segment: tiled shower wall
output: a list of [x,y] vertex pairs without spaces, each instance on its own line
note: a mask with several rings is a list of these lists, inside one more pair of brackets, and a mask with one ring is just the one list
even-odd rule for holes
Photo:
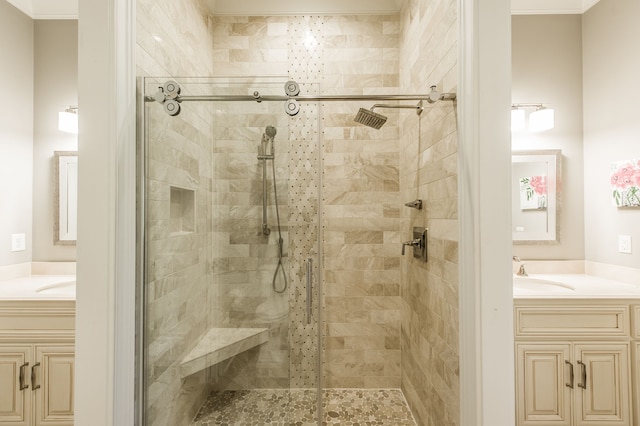
[[[358,107],[370,107],[372,103],[328,102],[321,106],[323,174],[322,201],[324,205],[323,229],[324,259],[324,331],[325,336],[324,361],[325,385],[329,387],[398,387],[400,382],[399,213],[399,155],[397,114],[390,114],[390,121],[378,132],[352,122]],[[319,85],[322,94],[398,93],[399,20],[397,16],[293,16],[289,17],[212,17],[214,75],[275,75],[305,83],[302,94],[310,94]],[[309,387],[315,385],[315,327],[302,324],[304,307],[304,261],[317,253],[317,208],[318,157],[317,146],[320,130],[314,122],[319,107],[312,103],[301,103],[301,114],[291,120],[288,130],[293,153],[303,151],[304,155],[291,155],[290,162],[288,260],[291,279],[290,369],[292,387]],[[279,334],[254,358],[255,386],[274,384],[264,376],[276,372],[269,368],[269,346],[285,347],[287,335]],[[232,372],[222,383],[236,377],[240,373]],[[275,143],[286,144],[286,134]]]
[[[458,268],[457,153],[457,128],[455,104],[446,101],[427,108],[418,122],[414,117],[408,117],[403,121],[401,141],[400,180],[403,203],[420,197],[426,203],[421,211],[403,208],[401,229],[404,237],[408,240],[413,226],[427,227],[429,231],[428,244],[428,264],[406,256],[402,261],[402,389],[418,423],[427,426],[451,426],[459,424]],[[439,90],[455,92],[457,87],[457,13],[456,0],[409,0],[401,13],[402,24],[400,57],[401,69],[401,84],[405,92],[428,92],[430,84],[436,84]]]
[[[370,108],[376,102],[326,102],[323,114],[324,141],[323,152],[324,164],[323,201],[324,217],[325,303],[324,307],[325,323],[324,373],[326,387],[364,388],[399,388],[400,370],[399,333],[400,329],[399,268],[400,243],[399,228],[399,127],[397,109],[375,110],[389,117],[387,123],[378,131],[353,122],[359,107]],[[326,94],[357,94],[398,93],[399,16],[352,16],[348,17],[324,17],[325,58],[323,87]]]
[[[194,107],[169,123],[161,113],[153,125],[158,149],[150,192],[151,279],[149,387],[148,415],[153,425],[178,425],[190,418],[210,386],[206,371],[181,381],[176,364],[208,327],[250,323],[249,302],[253,279],[270,282],[275,245],[238,224],[220,235],[220,223],[204,220],[213,216],[207,209],[225,209],[242,224],[241,210],[257,213],[260,178],[259,163],[253,159],[264,125],[277,125],[276,144],[289,143],[295,155],[277,160],[283,220],[293,219],[284,229],[286,266],[290,279],[292,327],[274,326],[267,347],[244,354],[246,363],[233,363],[215,371],[219,387],[285,387],[290,363],[292,387],[313,386],[316,359],[312,342],[317,330],[299,324],[304,301],[302,286],[305,258],[316,254],[313,216],[317,214],[317,201],[311,202],[319,176],[308,170],[317,156],[317,140],[322,139],[322,180],[324,267],[324,350],[325,386],[330,387],[402,387],[421,425],[457,425],[458,391],[456,128],[454,105],[444,103],[428,110],[418,119],[414,113],[379,110],[390,118],[378,132],[351,122],[359,107],[369,108],[372,103],[328,102],[322,105],[302,104],[303,114],[286,125],[287,117],[279,111],[234,111],[239,137],[227,138],[222,127],[210,128],[215,106]],[[138,71],[140,75],[283,76],[303,82],[303,94],[315,90],[317,82],[323,94],[425,93],[432,82],[447,91],[456,88],[456,2],[410,0],[400,16],[214,17],[207,24],[200,2],[138,1]],[[196,232],[168,235],[171,186],[195,191]],[[413,225],[430,227],[429,264],[400,258],[400,241],[408,239]],[[275,304],[277,308],[254,315],[278,316],[286,299],[268,292],[258,293],[253,306]],[[256,261],[256,252],[269,259],[240,277],[238,268]],[[419,212],[401,205],[417,197],[426,200],[426,209]],[[223,148],[242,149],[234,164]],[[214,287],[213,271],[224,276],[222,288]],[[246,166],[249,170],[241,183],[232,175]],[[213,299],[222,297],[229,305],[214,310]],[[203,144],[215,133],[215,146]],[[311,124],[317,114],[323,118],[319,125]],[[251,376],[240,371],[251,364]]]
[[[207,300],[212,287],[211,201],[212,182],[210,105],[192,105],[178,117],[168,117],[159,104],[147,104],[148,122],[148,181],[147,230],[148,234],[146,332],[145,338],[148,349],[145,378],[148,391],[146,405],[147,423],[156,426],[175,426],[189,423],[211,387],[205,371],[182,379],[179,374],[179,363],[210,325],[210,311]],[[210,75],[212,59],[209,28],[200,1],[137,0],[137,75],[142,76]]]

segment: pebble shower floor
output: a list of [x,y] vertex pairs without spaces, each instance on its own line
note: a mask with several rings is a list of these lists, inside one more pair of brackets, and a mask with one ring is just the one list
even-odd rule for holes
[[[261,426],[266,425],[289,426],[316,426],[314,416],[316,409],[315,390],[256,389],[258,390],[249,390],[213,392],[200,410],[191,426]],[[329,426],[357,426],[372,425],[415,426],[416,424],[400,390],[394,389],[328,389],[323,391],[324,418],[322,424]]]

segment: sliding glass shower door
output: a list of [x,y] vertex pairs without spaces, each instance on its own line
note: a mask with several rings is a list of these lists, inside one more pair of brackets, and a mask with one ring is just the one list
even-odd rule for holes
[[[320,417],[320,337],[319,322],[320,242],[319,235],[320,189],[319,104],[307,101],[296,115],[290,116],[291,106],[279,101],[263,101],[270,95],[284,95],[285,78],[200,78],[170,79],[146,78],[139,81],[144,100],[140,152],[142,167],[140,201],[144,248],[144,279],[141,305],[143,342],[142,405],[145,425],[197,425],[217,421],[235,424],[290,423],[317,424]],[[305,93],[315,94],[317,87],[301,85]]]

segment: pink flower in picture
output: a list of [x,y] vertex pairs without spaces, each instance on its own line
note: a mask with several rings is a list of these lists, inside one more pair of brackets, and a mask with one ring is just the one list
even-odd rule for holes
[[536,194],[541,195],[545,195],[547,191],[546,176],[532,176],[530,182],[530,184]]
[[611,177],[611,184],[615,187],[619,188],[624,189],[628,188],[634,184],[634,174],[629,174],[626,169],[624,172],[619,168]]
[[546,209],[547,205],[547,201],[546,197],[547,191],[547,187],[546,176],[532,176],[520,178],[520,192],[521,210],[533,210]]
[[613,202],[616,207],[635,207],[640,206],[640,160],[628,160],[611,164],[611,175],[610,180],[612,187]]

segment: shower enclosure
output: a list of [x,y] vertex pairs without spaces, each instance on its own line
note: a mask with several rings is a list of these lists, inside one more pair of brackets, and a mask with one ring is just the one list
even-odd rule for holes
[[[432,102],[455,99],[455,94],[440,94],[433,87],[428,95],[321,96],[318,85],[287,82],[285,77],[218,78],[142,78],[139,83],[141,121],[139,202],[143,273],[140,302],[140,408],[144,425],[173,426],[206,424],[213,412],[219,422],[234,424],[322,424],[324,381],[329,388],[399,388],[400,333],[398,316],[400,252],[399,229],[398,115],[381,131],[353,123],[358,104],[342,105],[336,101],[410,100]],[[423,103],[408,105],[375,105],[369,110],[360,109],[354,121],[378,130],[387,119],[371,110],[378,108],[423,110]],[[323,321],[323,305],[327,308],[327,322]]]
[[[285,114],[281,102],[246,102],[227,100],[186,102],[180,105],[144,101],[144,134],[141,156],[144,160],[142,183],[144,222],[144,375],[143,379],[145,423],[149,425],[186,425],[213,390],[228,400],[247,397],[234,391],[269,389],[258,397],[280,406],[279,421],[288,422],[291,412],[292,388],[303,395],[307,405],[306,422],[318,421],[320,336],[318,325],[319,241],[319,124],[317,103],[307,103],[296,117]],[[183,95],[219,95],[225,97],[283,93],[283,79],[190,78],[177,80]],[[165,85],[167,79],[144,78],[139,84],[144,96],[170,95],[178,88]],[[318,90],[310,84],[303,88],[308,94]]]

